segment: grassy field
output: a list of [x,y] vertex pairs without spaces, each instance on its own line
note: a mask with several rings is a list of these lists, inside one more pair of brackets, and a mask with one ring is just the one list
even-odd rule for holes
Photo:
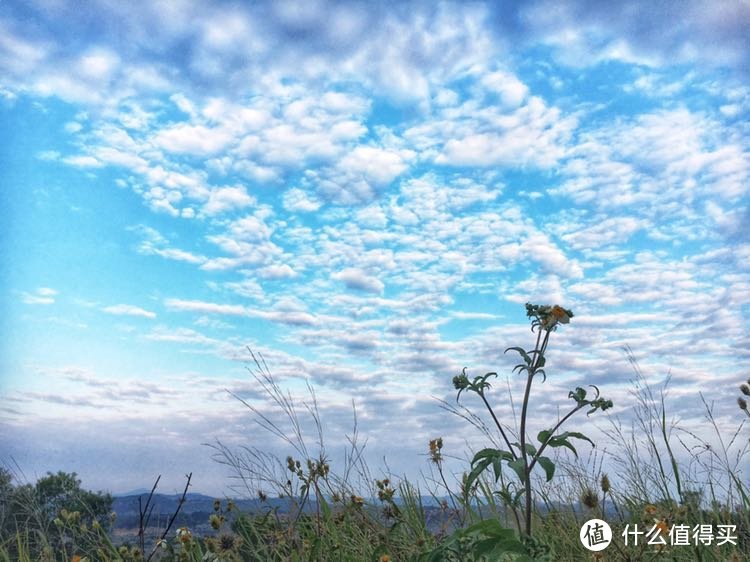
[[[300,407],[281,389],[260,357],[251,371],[259,384],[290,420],[291,434],[286,433],[250,404],[246,404],[263,428],[287,440],[290,454],[285,460],[253,448],[234,450],[219,443],[213,445],[215,460],[231,468],[237,479],[267,506],[256,514],[241,513],[232,502],[217,500],[206,522],[211,532],[199,537],[195,529],[174,525],[174,516],[161,531],[120,545],[112,541],[117,516],[96,517],[82,501],[79,509],[46,510],[32,489],[6,487],[0,505],[0,561],[244,561],[464,561],[495,560],[750,561],[750,501],[747,476],[740,471],[749,446],[745,395],[750,396],[749,381],[739,386],[736,430],[729,435],[721,430],[702,395],[706,423],[715,436],[708,442],[671,424],[666,388],[650,387],[629,349],[635,382],[627,406],[635,414],[631,427],[612,421],[606,431],[607,459],[595,448],[585,456],[579,454],[580,443],[591,440],[579,431],[562,431],[562,424],[589,417],[574,415],[607,409],[613,405],[596,391],[572,390],[567,398],[571,412],[549,423],[550,430],[540,432],[535,446],[523,430],[533,414],[526,407],[533,383],[543,383],[546,347],[554,330],[572,318],[572,312],[558,307],[526,307],[537,335],[534,349],[508,348],[522,359],[515,369],[527,377],[518,435],[497,420],[490,401],[503,400],[488,393],[492,373],[470,380],[464,371],[453,380],[460,398],[473,407],[479,404],[495,425],[485,425],[467,409],[445,406],[486,433],[489,446],[476,452],[461,474],[447,473],[443,439],[438,437],[425,444],[431,476],[419,483],[395,478],[372,478],[354,427],[345,461],[338,467],[322,454],[324,443],[306,444],[301,431],[309,416],[320,431],[322,426],[314,398]],[[594,547],[602,541],[601,528],[585,522],[601,518],[611,527],[612,541],[605,550],[593,551],[584,547],[580,534]],[[272,501],[279,497],[287,502],[283,511]]]

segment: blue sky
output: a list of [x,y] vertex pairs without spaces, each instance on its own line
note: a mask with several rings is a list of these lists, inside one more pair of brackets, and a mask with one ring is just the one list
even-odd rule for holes
[[[617,405],[609,417],[630,420],[632,371],[621,346],[630,345],[654,385],[671,373],[670,411],[685,429],[704,430],[699,393],[713,401],[718,422],[727,433],[741,421],[736,387],[749,373],[750,241],[748,237],[750,168],[749,5],[744,2],[630,2],[619,8],[582,0],[493,3],[239,2],[63,2],[38,1],[0,3],[0,159],[2,262],[2,350],[0,362],[0,435],[3,463],[17,463],[30,480],[49,470],[76,470],[88,487],[121,491],[149,485],[160,472],[167,487],[180,488],[182,475],[193,470],[195,490],[219,494],[228,490],[227,470],[211,461],[206,442],[256,446],[285,456],[289,451],[254,426],[248,411],[225,391],[237,392],[262,411],[277,415],[247,371],[248,347],[263,354],[282,386],[304,399],[308,382],[316,389],[332,456],[339,454],[351,429],[353,398],[373,468],[386,463],[397,474],[427,470],[427,440],[442,435],[454,456],[482,443],[472,428],[440,409],[435,397],[453,400],[451,378],[465,366],[473,373],[508,372],[514,361],[501,353],[509,345],[531,345],[523,303],[561,303],[577,314],[550,344],[549,375],[534,408],[553,419],[571,387],[594,382]],[[507,396],[497,389],[498,410],[512,427]]]

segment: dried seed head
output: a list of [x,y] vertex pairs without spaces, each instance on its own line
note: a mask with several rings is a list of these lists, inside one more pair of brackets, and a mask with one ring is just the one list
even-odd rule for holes
[[604,474],[601,479],[601,490],[605,493],[609,492],[609,491],[611,487],[610,481],[607,474]]
[[589,488],[585,488],[581,496],[581,501],[583,505],[590,509],[595,509],[598,505],[598,496],[596,492]]
[[436,439],[430,440],[429,444],[430,456],[432,462],[436,464],[440,463],[442,457],[441,450],[443,446],[443,441],[441,437]]
[[750,386],[747,384],[742,383],[739,387],[742,393],[747,396],[750,396]]
[[744,411],[747,411],[748,407],[747,401],[740,397],[738,399],[737,397],[737,402],[740,409]]

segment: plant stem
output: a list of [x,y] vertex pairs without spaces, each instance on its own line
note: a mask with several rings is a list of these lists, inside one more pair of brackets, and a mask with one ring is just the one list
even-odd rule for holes
[[514,450],[509,441],[502,427],[493,410],[487,400],[485,396],[483,391],[478,392],[486,407],[490,413],[506,444],[508,448],[514,459],[517,459],[517,455],[515,454]]
[[529,463],[526,447],[526,423],[531,387],[533,378],[540,366],[540,361],[544,356],[544,351],[549,340],[550,330],[545,330],[545,335],[540,348],[539,344],[543,327],[539,326],[537,340],[534,351],[534,360],[532,364],[528,369],[528,374],[522,407],[520,430],[520,447],[524,465],[525,507],[525,534],[530,537],[532,533],[532,509],[533,501],[531,491],[531,478],[530,480],[531,469],[533,465]]
[[533,367],[529,372],[526,385],[522,408],[520,430],[520,446],[524,465],[525,507],[525,527],[524,531],[527,536],[531,536],[531,516],[532,500],[531,493],[530,470],[526,448],[526,421],[527,409],[534,372]]

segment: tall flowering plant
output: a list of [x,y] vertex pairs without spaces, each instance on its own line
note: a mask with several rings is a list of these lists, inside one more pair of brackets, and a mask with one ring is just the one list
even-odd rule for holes
[[570,392],[567,397],[575,402],[570,411],[546,429],[539,431],[536,437],[537,444],[528,436],[529,408],[532,385],[541,375],[541,383],[546,380],[546,353],[551,335],[561,325],[569,323],[574,316],[572,311],[557,305],[537,305],[526,303],[526,313],[531,322],[531,331],[536,335],[535,348],[527,350],[521,347],[508,347],[505,352],[516,352],[522,361],[513,367],[513,373],[525,374],[526,378],[518,438],[512,441],[505,429],[498,419],[486,395],[490,385],[488,378],[497,377],[497,373],[491,372],[470,380],[465,370],[453,379],[454,387],[458,390],[457,401],[465,391],[476,394],[490,414],[504,444],[505,449],[485,448],[476,453],[471,464],[472,468],[465,482],[464,489],[466,494],[485,471],[492,471],[496,483],[500,478],[504,462],[516,474],[522,486],[514,487],[507,485],[497,493],[517,513],[522,497],[525,501],[523,513],[523,534],[529,540],[532,535],[532,485],[531,474],[537,465],[543,469],[547,481],[553,480],[556,464],[544,454],[548,448],[566,447],[577,456],[577,451],[571,439],[584,440],[594,445],[593,441],[580,432],[572,431],[560,431],[562,426],[581,409],[588,408],[588,415],[600,410],[606,410],[612,407],[612,401],[600,397],[599,389],[593,385],[593,397],[581,386]]

